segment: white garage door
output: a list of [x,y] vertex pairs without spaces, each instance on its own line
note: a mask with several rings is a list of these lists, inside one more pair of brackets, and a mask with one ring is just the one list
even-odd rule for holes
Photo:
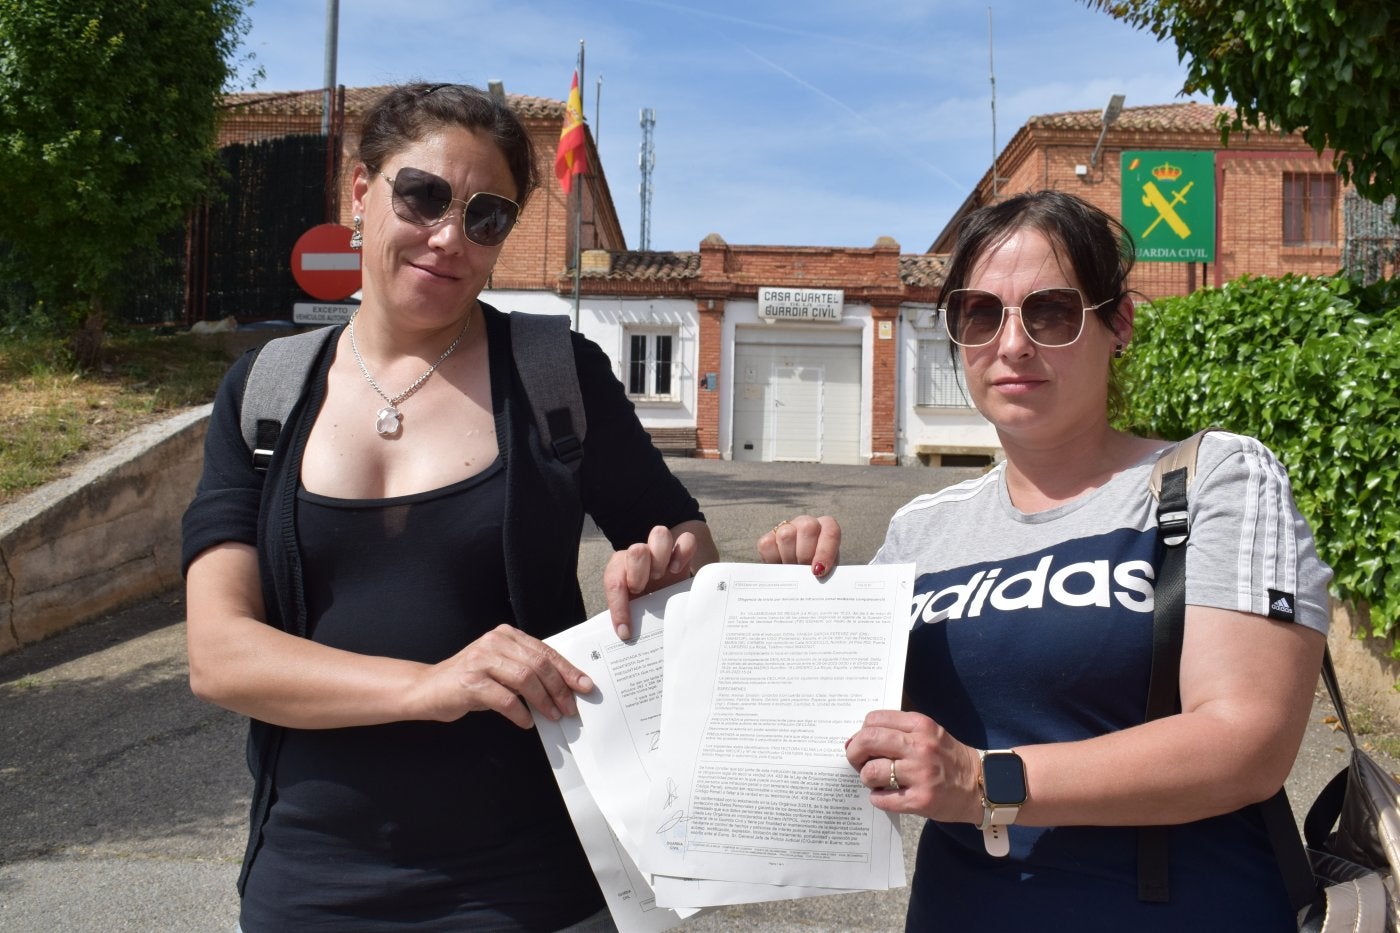
[[739,342],[736,347],[733,455],[734,460],[791,461],[860,464],[861,410],[861,352],[859,331],[851,331],[846,343],[798,344]]

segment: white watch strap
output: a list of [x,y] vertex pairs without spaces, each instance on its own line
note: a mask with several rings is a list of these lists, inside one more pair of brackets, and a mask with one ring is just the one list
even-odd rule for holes
[[985,830],[994,826],[1008,826],[1014,824],[1019,814],[1020,806],[1002,806],[994,808],[989,808],[984,805],[984,814],[982,823],[978,828]]
[[1005,826],[994,823],[983,830],[984,844],[987,853],[994,857],[1005,857],[1009,855],[1010,848],[1009,843],[1009,831]]
[[[1013,825],[1019,814],[1020,806],[1010,806],[1006,805],[995,807],[989,805],[985,796],[985,787],[982,788],[984,813],[979,829],[983,832],[985,848],[989,855],[996,857],[1006,857],[1009,853],[1009,833],[1005,827]],[[979,760],[984,760],[989,751],[998,750],[979,750]]]

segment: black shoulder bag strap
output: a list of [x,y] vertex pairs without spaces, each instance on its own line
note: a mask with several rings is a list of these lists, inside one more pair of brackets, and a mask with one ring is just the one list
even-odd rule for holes
[[[1148,485],[1157,502],[1158,535],[1166,550],[1155,586],[1152,660],[1145,722],[1180,711],[1179,674],[1184,631],[1186,544],[1189,538],[1188,489],[1194,477],[1196,458],[1201,437],[1213,429],[1208,428],[1179,443],[1158,461]],[[1313,902],[1316,894],[1311,866],[1304,849],[1283,787],[1270,798],[1256,806],[1268,833],[1295,913]],[[1169,898],[1169,826],[1139,827],[1138,850],[1138,900],[1165,903]]]
[[[1159,539],[1164,546],[1162,565],[1157,575],[1154,600],[1152,657],[1145,722],[1179,712],[1179,670],[1184,629],[1186,544],[1190,534],[1188,511],[1187,488],[1192,469],[1167,462],[1174,454],[1164,454],[1154,471],[1152,489],[1158,500],[1157,518]],[[1145,826],[1138,829],[1138,899],[1147,902],[1166,902],[1169,898],[1169,826]],[[1190,453],[1194,463],[1194,445]]]

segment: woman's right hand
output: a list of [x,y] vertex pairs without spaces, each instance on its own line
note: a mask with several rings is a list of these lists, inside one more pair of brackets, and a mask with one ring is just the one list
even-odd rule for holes
[[981,764],[976,750],[958,741],[937,722],[921,713],[892,710],[878,710],[868,713],[861,728],[846,743],[846,758],[859,775],[862,784],[871,790],[871,802],[877,808],[890,812],[914,814],[942,822],[979,822],[982,812],[978,783]]
[[421,684],[422,718],[451,722],[470,712],[490,710],[501,714],[522,728],[530,729],[534,724],[527,704],[552,721],[578,713],[575,693],[588,693],[594,688],[590,678],[547,644],[509,625],[501,624],[453,656],[426,669]]
[[835,568],[839,560],[841,528],[832,516],[815,517],[807,515],[800,515],[790,519],[785,519],[758,540],[757,549],[763,563],[810,564],[814,575],[821,578]]

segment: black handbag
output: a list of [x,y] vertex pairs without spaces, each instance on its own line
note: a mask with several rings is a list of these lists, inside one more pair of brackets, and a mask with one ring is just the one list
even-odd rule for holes
[[[1400,900],[1395,882],[1400,875],[1400,783],[1356,744],[1329,651],[1325,651],[1321,674],[1351,748],[1350,763],[1332,779],[1310,807],[1301,839],[1284,789],[1255,806],[1267,830],[1302,932],[1314,933],[1400,933]],[[1158,534],[1166,550],[1156,584],[1153,630],[1153,651],[1146,720],[1179,712],[1179,671],[1185,612],[1185,545],[1190,535],[1187,492],[1194,475],[1197,449],[1206,429],[1183,441],[1159,459],[1148,485],[1157,503]],[[1168,827],[1139,828],[1138,877],[1141,901],[1166,901],[1170,895],[1167,875]]]

